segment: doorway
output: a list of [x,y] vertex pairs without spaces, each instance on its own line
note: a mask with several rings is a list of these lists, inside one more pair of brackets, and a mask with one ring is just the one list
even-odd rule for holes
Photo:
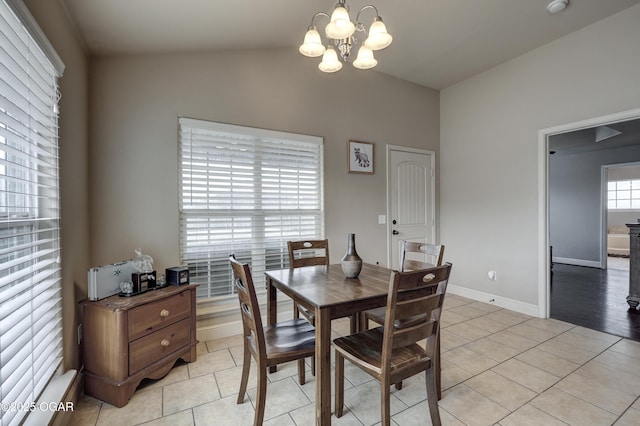
[[[554,274],[554,285],[560,269],[554,262],[553,271],[550,267],[552,260],[549,248],[551,244],[550,227],[550,179],[549,171],[550,167],[550,151],[557,151],[558,147],[553,147],[551,141],[554,136],[584,131],[593,133],[598,127],[620,124],[632,124],[634,120],[640,123],[640,109],[638,109],[578,122],[541,130],[539,134],[539,197],[539,243],[538,247],[539,283],[538,291],[539,301],[539,313],[541,317],[546,318],[550,316],[551,311],[550,307],[552,274]],[[615,140],[611,138],[606,145],[597,145],[600,141],[592,140],[589,148],[580,148],[576,145],[567,144],[568,149],[578,150],[582,149],[601,150],[601,154],[610,149],[619,149],[626,144],[631,145],[640,143],[640,136],[633,142],[626,142],[619,145],[614,144]],[[606,236],[598,225],[597,232],[601,235],[597,238],[606,248]],[[603,271],[597,267],[593,268],[571,265],[568,269],[575,268],[584,271],[590,270],[595,271]],[[607,210],[600,209],[599,215],[605,215]],[[552,255],[556,258],[556,246]],[[598,248],[602,254],[601,244]],[[605,220],[600,216],[601,221]]]
[[393,269],[399,269],[399,252],[401,240],[429,243],[435,243],[436,238],[435,231],[435,152],[426,150],[391,145],[387,145],[387,198],[388,264]]

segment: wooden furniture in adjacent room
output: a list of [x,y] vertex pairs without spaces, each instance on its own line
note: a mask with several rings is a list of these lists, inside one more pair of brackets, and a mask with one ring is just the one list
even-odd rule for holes
[[626,299],[631,309],[637,309],[640,302],[640,223],[626,224],[629,229],[630,248],[629,269],[629,292]]
[[[336,357],[335,366],[335,407],[336,417],[342,417],[344,402],[344,362],[345,358],[380,382],[381,388],[381,417],[383,426],[390,426],[390,386],[395,383],[424,371],[426,375],[427,398],[432,425],[441,425],[436,386],[434,356],[441,312],[451,268],[451,263],[446,265],[425,270],[405,272],[393,272],[390,279],[386,309],[386,321],[384,326],[335,339],[334,344]],[[433,286],[441,288],[441,292],[433,293]],[[418,343],[426,338],[426,347],[422,347]]]
[[263,327],[257,298],[251,273],[248,265],[239,263],[232,254],[230,260],[234,277],[234,285],[238,294],[243,325],[243,367],[241,379],[241,384],[236,404],[244,403],[252,357],[256,360],[257,368],[257,374],[256,409],[254,417],[254,426],[260,426],[263,422],[265,409],[267,378],[266,374],[268,367],[291,361],[298,360],[299,381],[301,385],[305,383],[305,371],[304,358],[313,356],[315,352],[315,329],[306,319],[297,318]]
[[130,297],[113,296],[97,301],[82,300],[83,309],[83,350],[85,393],[119,407],[126,405],[140,383],[145,378],[158,379],[166,375],[180,358],[187,362],[196,361],[196,309],[195,298],[197,285],[186,285],[182,286],[171,286]]
[[[358,278],[346,279],[339,264],[327,266],[315,266],[291,269],[271,270],[265,272],[267,287],[268,324],[276,324],[277,312],[277,295],[278,289],[299,304],[315,312],[316,372],[316,425],[331,425],[331,365],[330,361],[331,339],[331,320],[351,316],[361,311],[386,305],[390,278],[392,273],[391,269],[365,263]],[[436,359],[440,353],[435,353]],[[437,369],[440,363],[436,363]]]

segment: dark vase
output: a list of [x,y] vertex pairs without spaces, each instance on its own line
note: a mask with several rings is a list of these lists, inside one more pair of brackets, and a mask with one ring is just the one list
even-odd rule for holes
[[348,234],[348,245],[346,253],[341,260],[341,264],[343,272],[346,278],[356,278],[359,274],[362,268],[362,260],[356,251],[355,242],[355,234],[351,233],[352,234]]

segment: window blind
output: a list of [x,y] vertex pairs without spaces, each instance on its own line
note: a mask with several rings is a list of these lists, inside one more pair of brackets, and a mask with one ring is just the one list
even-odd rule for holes
[[57,121],[58,97],[55,67],[5,0],[0,2],[0,392],[3,407],[15,408],[0,411],[1,426],[20,424],[28,413],[24,408],[35,402],[58,369],[62,358],[62,318],[60,264],[58,137]]
[[191,281],[200,284],[197,297],[205,298],[234,294],[228,257],[233,252],[240,261],[250,263],[256,288],[264,288],[264,270],[288,267],[287,240],[323,238],[324,232],[323,185],[323,138],[184,118],[179,118],[179,173],[180,245],[181,261],[189,267]]

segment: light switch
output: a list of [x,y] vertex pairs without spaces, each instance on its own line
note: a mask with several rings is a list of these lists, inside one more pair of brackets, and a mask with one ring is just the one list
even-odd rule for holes
[[378,224],[386,224],[386,215],[378,215]]

